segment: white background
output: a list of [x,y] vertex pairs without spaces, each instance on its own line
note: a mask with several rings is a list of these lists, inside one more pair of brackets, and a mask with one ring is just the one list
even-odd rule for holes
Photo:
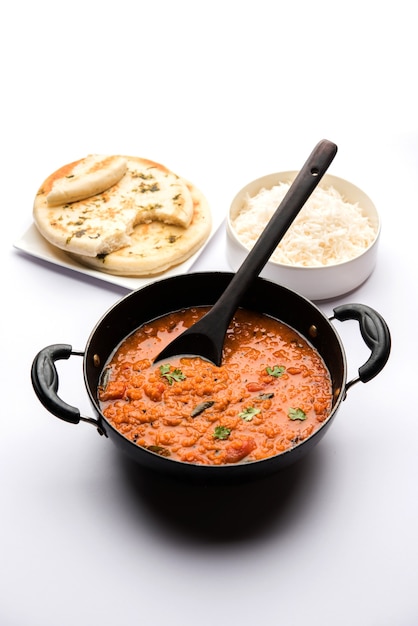
[[[1,313],[0,522],[0,626],[181,625],[410,626],[418,624],[417,564],[418,554],[417,302],[416,231],[418,160],[416,2],[333,1],[253,2],[130,1],[18,2],[3,5],[0,22],[1,86],[1,266],[3,273]],[[82,351],[98,318],[128,290],[29,257],[12,247],[30,225],[33,197],[46,176],[62,165],[92,152],[135,155],[159,161],[202,188],[215,215],[223,218],[235,193],[250,180],[270,172],[299,168],[322,137],[336,142],[340,150],[329,171],[358,185],[373,199],[382,217],[383,226],[376,271],[354,294],[320,305],[328,315],[337,303],[355,301],[370,305],[383,315],[392,331],[393,349],[388,365],[374,381],[353,386],[325,438],[306,459],[278,476],[233,488],[192,488],[149,479],[120,457],[113,445],[84,423],[74,427],[51,416],[34,397],[29,369],[36,352],[48,344],[65,342]],[[82,360],[74,356],[59,369],[63,398],[91,416],[81,371]],[[350,371],[355,372],[367,355],[357,329],[348,323],[338,327],[346,347]],[[223,226],[195,265],[195,269],[227,269]]]

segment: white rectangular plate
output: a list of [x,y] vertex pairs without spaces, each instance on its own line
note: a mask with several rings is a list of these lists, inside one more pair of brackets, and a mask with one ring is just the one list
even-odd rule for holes
[[69,269],[79,273],[85,275],[132,290],[138,289],[159,279],[187,273],[197,259],[203,251],[221,224],[222,220],[217,221],[213,218],[212,230],[210,236],[199,250],[187,260],[161,274],[149,277],[139,278],[113,275],[88,268],[78,263],[70,257],[63,251],[52,245],[42,237],[34,224],[32,224],[20,239],[13,244],[15,248],[31,256],[51,263],[57,266]]

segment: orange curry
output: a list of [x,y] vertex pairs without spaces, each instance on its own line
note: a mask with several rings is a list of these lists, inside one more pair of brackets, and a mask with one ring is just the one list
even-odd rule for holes
[[260,460],[283,452],[309,437],[330,414],[332,403],[332,390],[330,375],[319,353],[300,335],[288,326],[270,317],[243,309],[237,311],[229,327],[225,340],[222,365],[218,367],[198,357],[181,357],[154,364],[153,360],[164,347],[186,328],[198,320],[208,309],[204,307],[196,307],[173,313],[143,325],[121,343],[104,370],[98,392],[102,412],[110,423],[123,435],[140,446],[167,457],[185,462],[215,465]]

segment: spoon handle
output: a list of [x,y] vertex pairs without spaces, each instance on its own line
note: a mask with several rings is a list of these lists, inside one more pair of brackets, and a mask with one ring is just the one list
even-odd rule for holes
[[155,361],[181,354],[197,354],[219,365],[221,363],[224,338],[234,314],[240,304],[242,297],[251,286],[269,259],[274,250],[330,165],[337,151],[336,145],[324,139],[314,149],[295,179],[286,195],[242,264],[221,296],[209,311],[194,324],[173,340],[157,357]]

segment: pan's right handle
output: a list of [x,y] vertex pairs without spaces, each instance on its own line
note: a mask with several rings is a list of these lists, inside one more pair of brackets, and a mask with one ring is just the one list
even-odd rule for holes
[[377,311],[366,305],[354,303],[340,305],[333,310],[333,317],[339,321],[356,320],[358,321],[361,334],[367,346],[372,350],[369,358],[358,370],[359,376],[345,385],[347,390],[352,385],[360,381],[364,383],[368,382],[378,374],[387,363],[391,349],[391,337],[389,329],[384,319]]
[[79,409],[63,401],[58,395],[59,378],[55,363],[56,361],[67,359],[72,355],[83,356],[83,352],[74,352],[71,345],[65,344],[53,344],[42,349],[36,356],[32,364],[31,373],[32,384],[35,392],[42,405],[51,413],[55,416],[65,421],[73,424],[77,424],[81,421],[85,421],[94,425],[100,434],[105,434],[98,421],[92,418],[85,417],[81,416]]

